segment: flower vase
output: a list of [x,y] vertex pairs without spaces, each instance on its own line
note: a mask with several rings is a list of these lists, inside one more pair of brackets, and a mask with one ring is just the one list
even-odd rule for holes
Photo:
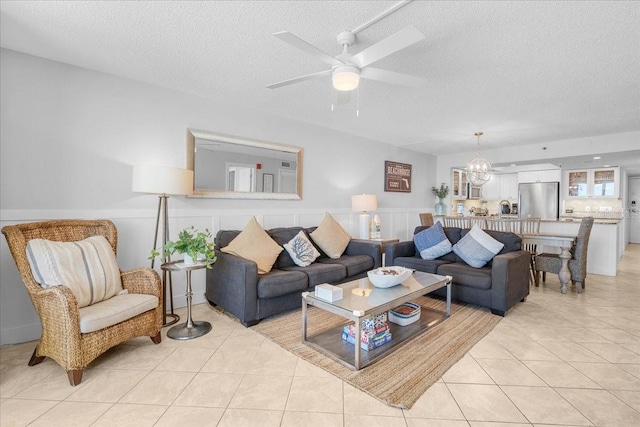
[[442,216],[446,215],[446,206],[444,203],[442,198],[439,198],[438,204],[437,202],[435,205],[435,215],[438,216]]

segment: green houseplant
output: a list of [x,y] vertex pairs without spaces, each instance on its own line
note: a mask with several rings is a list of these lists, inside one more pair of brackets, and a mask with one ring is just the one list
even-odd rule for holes
[[442,200],[448,195],[449,191],[449,187],[445,183],[441,183],[440,187],[438,188],[434,186],[432,188],[432,193],[440,200],[436,203],[435,208],[435,215],[446,215],[446,206]]
[[[214,250],[215,244],[211,241],[212,235],[208,229],[203,232],[196,230],[193,226],[179,232],[177,241],[167,241],[163,247],[163,251],[165,256],[176,253],[182,253],[185,257],[185,264],[193,263],[193,261],[198,259],[199,254],[203,256],[207,268],[211,269],[213,264],[216,260],[216,256]],[[160,252],[153,248],[149,259],[152,259],[160,255]]]

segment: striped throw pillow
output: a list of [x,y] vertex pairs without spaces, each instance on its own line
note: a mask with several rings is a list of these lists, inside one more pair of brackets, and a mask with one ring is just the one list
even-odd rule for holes
[[496,240],[476,225],[475,224],[468,233],[453,246],[453,251],[469,265],[476,268],[481,268],[503,249],[504,244]]
[[79,308],[91,305],[110,298],[123,291],[119,268],[112,247],[104,236],[93,236],[81,241],[71,242],[58,242],[41,239],[34,239],[29,241],[26,248],[27,256],[35,281],[45,288],[62,285],[69,287],[77,298]]
[[441,223],[437,221],[434,225],[414,235],[414,243],[422,259],[433,260],[452,251],[452,246],[445,234]]

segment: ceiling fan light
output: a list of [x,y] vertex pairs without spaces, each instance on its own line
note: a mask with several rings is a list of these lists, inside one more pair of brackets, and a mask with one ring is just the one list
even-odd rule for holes
[[359,69],[353,66],[347,65],[342,65],[334,68],[332,74],[332,80],[333,86],[336,90],[341,91],[350,91],[355,89],[358,87],[360,78],[360,73]]

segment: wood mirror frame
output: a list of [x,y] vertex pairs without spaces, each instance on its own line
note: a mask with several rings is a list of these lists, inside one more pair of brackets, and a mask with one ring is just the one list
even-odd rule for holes
[[[235,199],[291,200],[302,200],[302,175],[303,149],[299,147],[217,133],[193,129],[187,129],[187,169],[194,171],[194,193],[189,197],[210,198]],[[268,158],[272,160],[280,158],[278,153],[284,153],[283,157],[295,159],[295,174],[296,192],[283,193],[279,192],[262,192],[263,181],[263,174],[275,174],[273,169],[262,170],[253,178],[256,191],[230,191],[218,188],[199,188],[198,180],[199,176],[196,158],[198,146],[203,147],[207,144],[226,147],[235,153],[244,153],[247,157],[251,156],[250,163],[258,165],[263,164],[256,162],[256,157],[264,156],[265,160]],[[227,179],[225,170],[223,179]],[[218,147],[215,151],[223,151]]]

